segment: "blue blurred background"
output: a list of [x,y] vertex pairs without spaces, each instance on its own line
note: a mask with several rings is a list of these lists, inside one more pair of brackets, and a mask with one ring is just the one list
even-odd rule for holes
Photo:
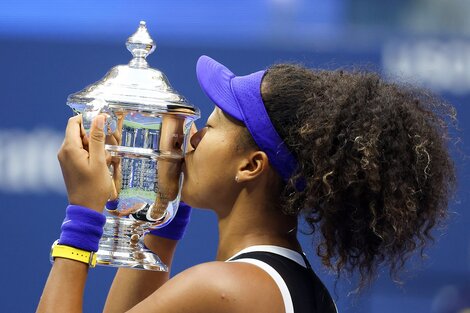
[[[301,235],[301,240],[318,273],[335,296],[340,312],[391,312],[414,313],[469,312],[470,307],[470,213],[467,207],[469,202],[470,174],[468,163],[470,130],[470,2],[459,0],[399,0],[393,1],[357,0],[288,0],[150,1],[88,0],[74,1],[2,0],[0,6],[0,208],[5,214],[0,232],[4,254],[0,262],[1,293],[0,312],[34,312],[50,267],[48,259],[50,245],[57,237],[67,201],[56,156],[67,120],[73,112],[64,104],[68,94],[79,90],[102,77],[112,66],[127,63],[131,57],[124,44],[127,37],[135,31],[140,20],[145,20],[158,48],[149,58],[150,64],[166,73],[173,87],[202,109],[203,116],[198,125],[202,125],[212,109],[212,105],[199,89],[194,71],[198,55],[207,54],[227,65],[239,74],[246,74],[280,61],[298,61],[312,67],[330,69],[358,65],[375,69],[386,75],[430,88],[453,103],[458,110],[461,141],[453,151],[459,173],[459,192],[450,204],[451,217],[447,227],[438,233],[436,242],[428,251],[429,258],[423,262],[414,261],[404,274],[405,285],[399,286],[390,281],[386,270],[382,271],[378,281],[362,295],[349,294],[354,289],[355,278],[340,280],[335,287],[336,278],[321,267],[310,245],[311,238]],[[175,273],[200,262],[213,260],[216,251],[217,233],[215,216],[210,212],[199,210],[194,213],[188,233],[179,246],[174,266]],[[100,267],[90,271],[85,299],[85,312],[100,312],[115,269]]]

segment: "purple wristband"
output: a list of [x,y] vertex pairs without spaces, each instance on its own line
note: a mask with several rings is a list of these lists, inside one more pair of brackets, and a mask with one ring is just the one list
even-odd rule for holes
[[149,232],[150,234],[169,239],[175,240],[179,240],[183,238],[186,228],[189,222],[192,208],[188,205],[183,202],[180,202],[176,216],[173,219],[168,225],[162,228],[151,230]]
[[103,227],[106,221],[106,217],[101,213],[95,211],[88,208],[76,205],[69,205],[66,210],[66,216],[60,230],[62,230],[59,240],[59,244],[70,246],[87,251],[92,251],[96,252],[98,249],[99,242],[103,233]]

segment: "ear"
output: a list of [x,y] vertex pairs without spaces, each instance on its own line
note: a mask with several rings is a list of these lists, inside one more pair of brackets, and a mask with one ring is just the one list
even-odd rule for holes
[[269,163],[267,155],[262,151],[254,151],[250,153],[250,154],[243,158],[238,170],[237,174],[238,182],[244,182],[251,181],[255,179],[268,169],[268,165]]

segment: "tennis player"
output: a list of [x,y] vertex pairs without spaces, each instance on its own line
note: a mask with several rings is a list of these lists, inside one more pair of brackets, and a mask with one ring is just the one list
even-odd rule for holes
[[[237,76],[225,66],[204,55],[197,61],[197,75],[201,88],[216,105],[205,127],[193,134],[182,168],[185,178],[182,193],[183,203],[171,225],[145,236],[145,243],[170,266],[177,243],[184,233],[192,207],[212,209],[218,216],[219,240],[216,260],[189,268],[170,279],[168,273],[119,269],[108,296],[104,312],[197,312],[324,313],[337,312],[334,301],[309,264],[296,237],[299,219],[303,218],[312,229],[314,247],[324,266],[339,275],[359,274],[359,289],[366,287],[375,279],[379,268],[387,265],[394,280],[413,251],[421,250],[431,238],[431,230],[445,219],[448,201],[455,188],[455,170],[447,149],[449,118],[456,119],[453,107],[425,92],[383,80],[375,73],[313,70],[296,65],[281,64],[244,76]],[[63,145],[58,155],[67,189],[69,202],[53,266],[38,307],[38,312],[81,312],[85,283],[89,267],[93,264],[92,252],[97,250],[104,222],[103,208],[113,192],[104,149],[105,136],[103,132],[104,116],[94,119],[89,140],[81,131],[81,117],[77,116],[69,120]]]

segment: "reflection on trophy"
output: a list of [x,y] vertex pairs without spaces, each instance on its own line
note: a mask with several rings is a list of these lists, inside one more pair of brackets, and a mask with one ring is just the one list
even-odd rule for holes
[[190,130],[192,124],[200,115],[199,109],[188,103],[183,97],[173,90],[164,74],[158,70],[149,67],[145,57],[155,50],[155,43],[148,34],[145,22],[141,22],[138,29],[127,41],[126,46],[133,56],[129,64],[115,66],[99,81],[68,97],[67,103],[74,111],[82,114],[84,130],[88,131],[94,117],[100,114],[106,115],[106,149],[109,155],[107,160],[114,185],[114,191],[106,206],[107,220],[97,256],[98,264],[152,270],[168,270],[159,258],[143,245],[143,234],[147,229],[165,227],[175,215],[178,207],[183,177],[181,167]]

